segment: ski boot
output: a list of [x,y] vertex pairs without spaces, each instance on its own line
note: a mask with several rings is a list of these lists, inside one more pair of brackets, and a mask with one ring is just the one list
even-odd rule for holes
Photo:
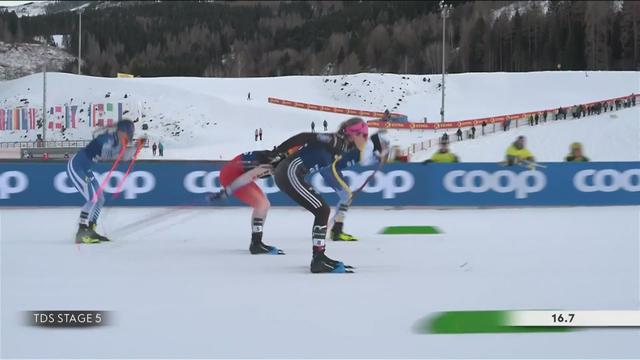
[[267,245],[262,242],[263,241],[258,241],[254,242],[252,241],[249,248],[251,254],[254,255],[262,254],[275,255],[284,255],[285,253],[281,250],[273,246]]
[[93,244],[100,243],[100,239],[96,237],[97,234],[85,224],[80,224],[78,230],[76,234],[75,241],[76,244]]
[[353,273],[353,267],[346,265],[340,261],[333,260],[326,256],[324,252],[314,252],[311,264],[310,265],[310,269],[312,273]]
[[336,222],[332,227],[330,236],[333,241],[358,241],[358,239],[352,235],[343,232],[343,223],[341,222]]
[[[251,243],[249,249],[251,254],[256,255],[260,254],[277,255],[284,255],[283,251],[273,246],[267,245],[262,242],[262,234],[261,227],[256,231],[252,232]],[[260,224],[254,224],[254,226],[259,226],[263,220],[253,220],[256,221],[260,221]]]
[[100,242],[104,242],[111,241],[111,240],[104,236],[99,234],[96,232],[97,226],[98,225],[94,222],[89,222],[89,227],[93,233],[95,237],[99,239]]

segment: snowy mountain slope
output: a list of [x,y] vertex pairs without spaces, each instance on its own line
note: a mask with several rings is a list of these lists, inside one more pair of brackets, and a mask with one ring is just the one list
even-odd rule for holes
[[[49,71],[57,71],[61,70],[70,62],[75,61],[76,58],[60,48],[41,44],[17,43],[8,44],[0,41],[0,81],[14,79],[38,72],[42,71],[45,60],[47,58],[47,67]],[[56,40],[60,41],[61,35],[56,35]]]
[[[74,104],[86,106],[91,102],[122,102],[128,117],[140,117],[139,123],[149,125],[148,134],[153,141],[162,140],[167,149],[166,154],[169,158],[196,159],[223,159],[251,149],[272,147],[297,132],[310,130],[310,123],[314,121],[318,131],[324,119],[328,121],[330,130],[335,129],[347,116],[268,104],[269,96],[318,104],[377,111],[387,109],[408,115],[410,120],[438,121],[441,96],[436,75],[359,74],[347,76],[301,76],[266,78],[140,78],[128,79],[100,78],[50,72],[48,76],[48,104]],[[640,83],[637,72],[538,72],[534,73],[486,73],[452,74],[447,78],[446,108],[447,120],[458,120],[565,106],[640,92]],[[6,108],[21,105],[20,99],[27,99],[29,106],[40,108],[42,104],[42,74],[35,74],[23,78],[0,83],[0,105]],[[392,133],[393,144],[406,145],[440,135],[431,131],[397,132]],[[92,129],[81,123],[78,128],[65,131],[48,131],[48,139],[90,139]],[[39,130],[1,131],[2,141],[34,140]],[[255,128],[263,128],[265,141],[256,143],[253,138]],[[251,92],[251,100],[246,99]]]
[[21,5],[11,6],[2,6],[0,2],[0,11],[15,12],[18,17],[27,16],[35,16],[42,15],[46,14],[46,7],[50,4],[55,2],[53,1],[33,1]]

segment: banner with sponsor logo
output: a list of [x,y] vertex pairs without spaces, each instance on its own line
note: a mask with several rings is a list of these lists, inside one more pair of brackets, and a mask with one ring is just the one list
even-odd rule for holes
[[[546,163],[546,168],[532,170],[518,166],[506,167],[491,163],[431,164],[389,164],[376,174],[354,201],[354,206],[437,206],[444,207],[467,206],[579,206],[640,205],[640,162],[604,162],[600,163]],[[127,164],[122,164],[113,174],[105,188],[108,206],[211,206],[205,199],[205,194],[220,191],[219,172],[223,163],[200,161],[170,162],[139,161],[125,182],[121,195],[116,199],[110,199],[123,177]],[[68,178],[65,162],[0,162],[0,206],[78,206],[85,202]],[[294,202],[278,190],[272,178],[258,181],[273,206],[295,206]],[[372,169],[355,167],[343,172],[352,189],[358,188],[372,173]],[[318,173],[308,177],[312,184],[331,205],[339,199]],[[95,166],[94,173],[100,184],[108,171],[110,163],[102,163]],[[239,206],[240,202],[233,197],[227,200],[214,203],[219,206]]]

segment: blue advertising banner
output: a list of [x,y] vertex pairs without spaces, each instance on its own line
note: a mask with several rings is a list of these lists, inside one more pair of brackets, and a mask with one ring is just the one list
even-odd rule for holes
[[[602,162],[598,163],[545,163],[545,168],[529,169],[518,166],[506,167],[493,163],[424,164],[389,164],[376,174],[354,201],[355,206],[568,206],[595,205],[640,205],[640,162]],[[105,188],[106,206],[212,206],[205,198],[205,194],[220,191],[219,172],[222,164],[204,161],[161,162],[155,161],[138,161],[122,187],[122,193],[116,198],[112,197],[123,177],[127,164],[122,164],[112,175]],[[66,162],[0,162],[0,207],[17,206],[79,206],[85,202],[66,174]],[[279,190],[272,178],[258,181],[273,206],[291,206],[296,204]],[[355,167],[343,172],[352,189],[358,188],[372,173],[374,169]],[[331,188],[327,187],[320,174],[313,174],[309,180],[331,205],[339,199]],[[93,169],[100,184],[110,168],[108,163],[99,163]],[[233,198],[214,203],[217,206],[237,206],[242,204]]]

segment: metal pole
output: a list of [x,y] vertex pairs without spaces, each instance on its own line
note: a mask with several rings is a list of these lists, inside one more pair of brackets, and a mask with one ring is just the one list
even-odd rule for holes
[[47,110],[46,101],[46,71],[47,73],[46,64],[46,59],[45,57],[45,62],[43,68],[43,100],[42,117],[43,121],[42,126],[43,126],[42,131],[42,138],[43,142],[46,141],[47,113],[46,108]]
[[445,116],[445,58],[445,35],[447,10],[447,6],[443,4],[442,9],[442,20],[443,18],[442,25],[442,91],[441,98],[442,96],[441,111],[440,110],[441,117],[441,122],[444,122]]
[[82,17],[82,11],[79,11],[79,32],[78,37],[79,35],[78,50],[78,75],[81,75],[81,37]]

